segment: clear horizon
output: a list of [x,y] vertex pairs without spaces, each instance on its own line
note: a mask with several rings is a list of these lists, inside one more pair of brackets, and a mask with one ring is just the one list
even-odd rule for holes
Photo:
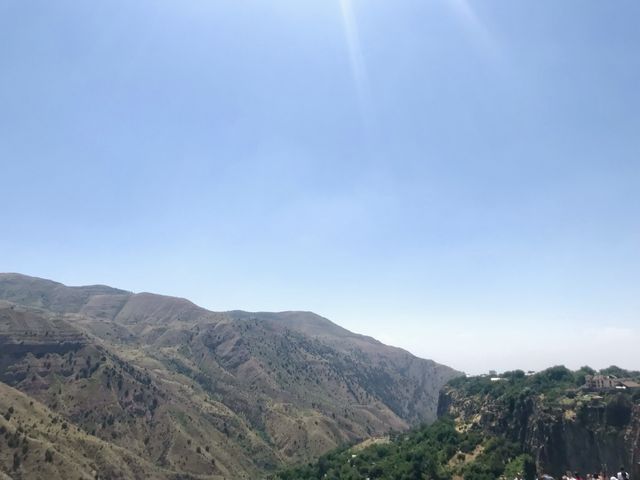
[[0,270],[47,278],[70,285],[96,284],[184,297],[208,309],[262,311],[311,310],[348,329],[470,373],[519,369],[536,370],[554,365],[640,368],[640,201],[640,56],[639,3],[586,1],[510,3],[459,0],[391,2],[354,0],[292,2],[115,1],[105,4],[0,1],[0,153],[5,201],[0,249]]

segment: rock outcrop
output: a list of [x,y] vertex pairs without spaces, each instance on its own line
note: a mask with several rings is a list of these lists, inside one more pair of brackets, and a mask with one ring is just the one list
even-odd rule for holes
[[640,395],[631,391],[589,392],[576,388],[560,388],[545,394],[525,386],[522,388],[508,385],[514,380],[505,379],[496,381],[506,384],[474,392],[461,382],[446,386],[441,392],[438,410],[439,415],[451,415],[460,429],[464,430],[477,428],[490,435],[503,436],[519,445],[534,458],[539,469],[559,475],[569,469],[583,472],[616,471],[623,464],[635,479],[640,475]]

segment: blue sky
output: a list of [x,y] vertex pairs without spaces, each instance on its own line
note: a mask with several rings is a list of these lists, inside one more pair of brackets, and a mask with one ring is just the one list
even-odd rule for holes
[[4,197],[0,241],[0,268],[77,284],[104,283],[132,290],[179,295],[214,310],[313,310],[346,327],[470,372],[542,367],[554,364],[640,367],[635,349],[640,339],[640,43],[639,2],[566,1],[366,0],[257,1],[154,0],[97,2],[0,0],[0,162]]

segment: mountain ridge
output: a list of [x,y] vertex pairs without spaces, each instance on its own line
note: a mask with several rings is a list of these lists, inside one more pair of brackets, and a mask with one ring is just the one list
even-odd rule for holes
[[[314,313],[291,311],[278,312],[210,311],[182,298],[145,293],[135,293],[102,285],[67,287],[57,282],[16,274],[0,274],[0,344],[11,345],[12,352],[0,350],[0,381],[32,397],[85,432],[117,446],[127,447],[139,458],[161,466],[167,471],[193,475],[218,475],[244,478],[287,465],[309,461],[338,445],[435,420],[439,387],[461,373],[430,360],[420,359],[399,348],[387,346],[370,337],[353,333]],[[158,440],[168,434],[174,439],[169,445]]]

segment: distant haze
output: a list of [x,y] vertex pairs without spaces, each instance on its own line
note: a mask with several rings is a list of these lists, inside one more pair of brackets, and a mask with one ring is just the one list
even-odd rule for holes
[[155,0],[94,2],[0,0],[0,160],[3,204],[0,237],[0,270],[51,278],[70,285],[107,284],[126,289],[180,295],[212,310],[312,310],[342,326],[467,372],[542,368],[552,365],[640,368],[640,111],[639,1],[510,2],[454,0],[400,0],[391,2],[358,0],[260,1]]

